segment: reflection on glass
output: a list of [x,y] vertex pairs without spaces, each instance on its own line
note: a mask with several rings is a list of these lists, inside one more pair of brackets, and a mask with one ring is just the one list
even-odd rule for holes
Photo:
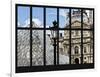
[[59,27],[62,28],[69,28],[69,9],[59,9]]
[[83,31],[83,63],[92,63],[93,61],[93,35],[92,31]]
[[72,9],[71,12],[71,28],[81,28],[81,9]]
[[81,31],[79,30],[72,30],[71,33],[71,64],[80,64],[81,62]]
[[46,65],[54,65],[54,45],[53,47],[54,40],[52,38],[51,31],[50,30],[46,30]]
[[83,28],[87,28],[88,29],[93,28],[93,10],[83,10]]
[[18,30],[17,39],[18,39],[17,42],[17,56],[18,64],[16,65],[21,66],[29,66],[30,64],[30,31],[28,30]]
[[44,17],[43,12],[43,8],[37,7],[33,7],[32,10],[32,22],[33,26],[32,27],[36,28],[35,27],[41,28],[45,27],[43,25],[43,15]]
[[69,31],[67,30],[60,30],[59,33],[59,64],[69,64]]
[[55,8],[46,8],[46,28],[49,28],[49,26],[52,27],[54,25],[52,23],[53,21],[57,21],[57,9]]
[[44,38],[43,33],[43,31],[41,30],[33,30],[32,33],[32,64],[33,66],[38,65],[43,65],[43,59],[44,47],[44,43],[43,40],[44,42],[43,36]]
[[20,27],[30,27],[30,8],[28,7],[18,6],[18,17],[17,26]]

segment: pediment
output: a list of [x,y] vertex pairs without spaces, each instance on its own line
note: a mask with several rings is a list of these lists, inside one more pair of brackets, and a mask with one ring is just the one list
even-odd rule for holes
[[[71,26],[73,28],[81,28],[81,21],[77,21],[77,20],[73,22],[72,21]],[[85,27],[88,27],[90,25],[86,23],[83,23],[84,28]]]

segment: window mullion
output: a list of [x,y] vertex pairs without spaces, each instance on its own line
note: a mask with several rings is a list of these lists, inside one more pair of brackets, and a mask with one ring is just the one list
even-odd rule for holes
[[44,67],[46,64],[46,8],[44,6]]
[[69,19],[70,17],[69,22],[70,29],[68,30],[70,30],[69,34],[70,38],[69,36],[69,42],[70,46],[69,49],[70,47],[69,52],[70,50],[69,56],[69,58],[70,56],[69,61],[71,65],[71,9],[69,9]]
[[32,66],[32,7],[30,5],[30,66]]
[[81,9],[81,64],[83,64],[83,9]]

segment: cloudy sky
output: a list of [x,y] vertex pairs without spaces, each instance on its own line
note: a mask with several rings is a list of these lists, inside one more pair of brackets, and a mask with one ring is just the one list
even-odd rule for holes
[[[28,7],[18,7],[18,25],[23,26],[25,26],[31,22],[29,22],[30,20],[29,21],[30,15],[30,8]],[[43,19],[44,21],[43,16],[44,18],[43,12],[43,8],[39,7],[35,7],[33,8],[32,9],[32,20],[36,22],[36,24],[41,25],[42,28],[43,25]],[[52,23],[55,19],[57,22],[57,9],[55,8],[46,8],[46,26],[49,27],[47,26],[52,26]],[[64,27],[67,22],[68,24],[68,20],[66,20],[66,17],[69,11],[68,9],[59,9],[59,25],[60,27]]]
[[26,24],[26,19],[27,21],[29,17],[30,19],[30,8],[28,7],[18,7],[18,25],[23,26]]

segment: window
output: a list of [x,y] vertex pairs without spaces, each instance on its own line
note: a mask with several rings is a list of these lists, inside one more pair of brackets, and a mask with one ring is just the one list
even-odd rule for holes
[[18,18],[17,27],[29,27],[30,23],[30,7],[25,6],[27,7],[22,6],[18,6],[18,10],[16,11],[18,11],[17,15],[18,13],[17,20]]
[[75,46],[75,54],[79,54],[79,50],[78,46]]
[[59,28],[69,28],[69,9],[64,9],[60,8],[59,11]]
[[77,30],[75,36],[78,36],[79,34],[79,32]]
[[86,47],[84,47],[84,53],[86,53]]
[[[16,40],[16,55],[15,53],[16,59],[16,73],[27,72],[45,71],[70,69],[89,68],[93,68],[94,66],[94,9],[92,8],[65,7],[55,6],[50,6],[34,5],[16,4],[16,14],[15,18],[16,22]],[[88,56],[91,58],[87,61],[85,61],[84,56]],[[84,54],[84,52],[88,52],[88,54]],[[84,47],[85,45],[87,48],[87,49]],[[87,62],[86,63],[86,64],[83,63]]]

